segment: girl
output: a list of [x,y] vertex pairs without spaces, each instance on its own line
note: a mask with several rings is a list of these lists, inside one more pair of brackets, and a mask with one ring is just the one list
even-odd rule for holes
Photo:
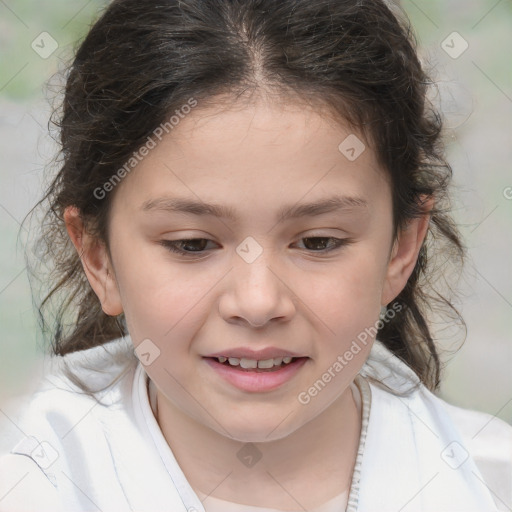
[[54,285],[42,303],[43,329],[53,326],[53,366],[27,409],[20,427],[26,435],[0,462],[0,510],[93,511],[359,511],[489,512],[512,507],[512,428],[495,418],[449,405],[433,394],[440,384],[440,361],[427,316],[436,304],[452,305],[433,286],[438,253],[462,259],[464,249],[448,210],[447,190],[451,173],[440,143],[441,117],[426,101],[429,82],[421,67],[406,23],[382,0],[114,0],[81,44],[68,76],[60,122],[63,162],[45,197],[48,207],[39,256],[55,262]]

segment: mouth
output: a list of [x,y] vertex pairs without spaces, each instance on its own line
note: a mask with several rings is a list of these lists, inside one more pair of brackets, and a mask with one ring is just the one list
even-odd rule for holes
[[280,357],[263,360],[258,360],[243,358],[226,357],[220,356],[218,357],[207,357],[212,361],[236,370],[243,372],[252,372],[257,373],[274,372],[278,371],[297,362],[299,360],[309,359],[306,357]]
[[300,371],[310,358],[308,357],[280,357],[264,360],[254,360],[242,358],[230,358],[220,356],[216,357],[204,357],[203,359],[212,370],[217,377],[244,392],[257,393],[269,392],[275,390],[293,379]]

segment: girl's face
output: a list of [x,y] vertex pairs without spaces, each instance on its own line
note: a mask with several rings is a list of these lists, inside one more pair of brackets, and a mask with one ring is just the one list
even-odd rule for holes
[[[313,419],[344,394],[368,356],[381,306],[390,302],[404,286],[414,264],[418,243],[405,240],[400,250],[392,241],[392,204],[390,187],[372,149],[360,146],[362,137],[314,110],[260,102],[241,109],[192,111],[178,123],[118,186],[113,199],[109,229],[112,260],[108,275],[99,275],[106,269],[99,262],[89,277],[107,313],[124,312],[131,337],[147,372],[162,396],[176,410],[218,433],[240,441],[270,441],[286,436]],[[280,370],[250,371],[220,363],[212,354],[267,361],[288,354],[301,358]],[[187,254],[175,253],[170,248],[181,249]]]

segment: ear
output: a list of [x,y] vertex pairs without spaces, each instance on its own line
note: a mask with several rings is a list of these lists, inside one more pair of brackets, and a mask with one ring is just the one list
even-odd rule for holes
[[413,271],[417,261],[418,255],[427,232],[432,210],[434,203],[433,197],[422,196],[421,200],[424,212],[422,216],[410,220],[406,227],[399,232],[392,248],[382,292],[381,303],[383,306],[388,304],[399,295],[406,285],[409,278]]
[[70,238],[80,256],[83,267],[89,282],[101,303],[103,312],[110,316],[116,316],[122,313],[123,311],[120,295],[112,265],[108,256],[105,244],[88,233],[81,218],[78,208],[71,206],[65,209],[64,215],[64,219],[67,231]]

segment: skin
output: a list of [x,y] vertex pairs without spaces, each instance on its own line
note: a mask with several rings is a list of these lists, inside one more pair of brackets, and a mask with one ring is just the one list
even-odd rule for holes
[[[158,422],[186,477],[200,497],[211,496],[240,503],[289,510],[316,507],[349,488],[362,423],[349,386],[369,355],[373,339],[305,406],[297,400],[349,347],[358,334],[376,323],[381,308],[399,295],[413,269],[429,223],[428,208],[424,216],[411,222],[393,241],[391,188],[370,144],[354,162],[348,160],[337,148],[354,130],[323,113],[297,104],[259,100],[247,106],[195,109],[140,162],[114,192],[109,229],[111,260],[103,244],[89,235],[75,207],[66,209],[65,220],[69,234],[82,259],[85,272],[107,315],[124,314],[135,347],[148,338],[160,349],[160,356],[145,368],[158,390]],[[205,362],[202,356],[245,345],[257,350],[272,345],[310,358],[298,374],[275,391],[260,393],[243,392],[222,380]],[[236,220],[164,211],[142,211],[144,202],[167,196],[218,203],[235,209]],[[334,194],[356,196],[365,200],[368,206],[276,222],[276,212],[283,206],[320,200]],[[199,238],[211,239],[197,259],[172,253],[159,241]],[[253,237],[264,252],[249,264],[235,250],[247,236]],[[327,253],[304,237],[350,238],[351,243]],[[249,441],[263,454],[259,462],[249,469],[237,457],[237,452]]]

